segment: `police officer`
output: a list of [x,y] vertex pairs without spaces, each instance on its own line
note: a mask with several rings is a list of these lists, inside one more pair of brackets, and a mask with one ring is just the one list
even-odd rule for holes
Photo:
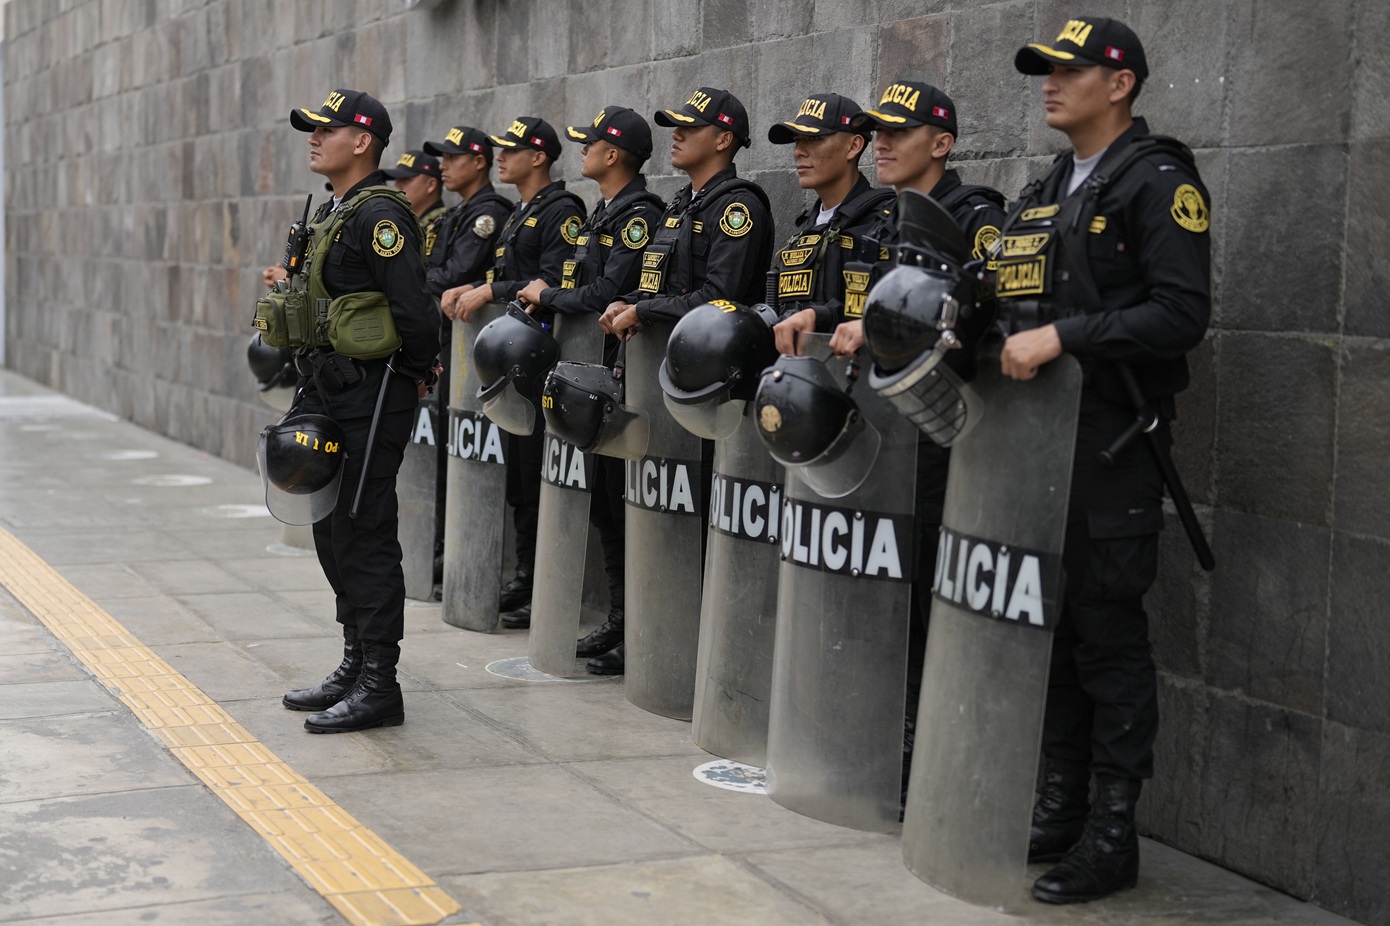
[[872,187],[858,167],[872,131],[865,122],[855,129],[851,123],[861,110],[856,102],[838,94],[828,93],[807,97],[791,120],[774,124],[768,131],[769,142],[780,145],[792,144],[799,186],[816,191],[818,201],[796,219],[798,230],[774,256],[773,269],[777,274],[777,309],[782,320],[773,328],[778,351],[784,354],[797,354],[796,334],[803,331],[832,332],[843,321],[861,318],[870,275],[855,266],[876,262],[880,244],[865,233],[880,225],[880,215],[894,200],[893,190]]
[[[495,190],[490,179],[494,147],[486,134],[470,126],[454,126],[449,129],[442,140],[424,142],[424,153],[439,158],[443,187],[461,198],[461,202],[449,209],[439,223],[436,244],[426,261],[426,286],[431,295],[440,299],[448,289],[481,283],[492,263],[495,244],[503,224],[515,205]],[[446,352],[451,342],[444,340]]]
[[[596,319],[616,296],[634,289],[640,280],[641,256],[663,211],[663,202],[649,191],[641,169],[652,153],[652,133],[646,120],[629,108],[608,105],[589,125],[567,126],[567,138],[582,145],[581,175],[598,183],[601,200],[581,228],[574,252],[564,265],[564,276],[559,286],[552,286],[542,279],[533,280],[520,291],[518,298],[537,309]],[[599,674],[619,674],[624,670],[621,652],[602,658],[622,644],[624,621],[624,467],[621,460],[594,454],[594,482],[598,489],[591,494],[590,520],[599,532],[610,593],[610,610],[604,623],[577,642],[577,656],[592,657],[588,667]],[[606,334],[603,361],[611,367],[617,359],[618,340]]]
[[406,195],[425,235],[424,256],[427,262],[436,240],[436,221],[447,211],[442,199],[441,170],[439,160],[420,149],[408,149],[399,156],[394,167],[382,171],[383,175],[394,181],[394,185]]
[[[461,197],[461,202],[447,210],[434,227],[433,247],[427,231],[426,291],[437,300],[450,288],[481,283],[492,262],[495,244],[503,223],[515,205],[496,191],[490,180],[494,148],[488,136],[474,127],[460,125],[449,128],[442,140],[424,142],[424,154],[438,158],[443,188]],[[437,441],[435,569],[436,582],[442,578],[447,450],[445,441]],[[448,402],[452,364],[452,322],[441,315],[441,375],[437,393]]]
[[[331,182],[334,197],[313,216],[306,274],[311,298],[337,299],[349,295],[384,293],[385,309],[402,343],[391,359],[359,360],[325,347],[299,353],[297,363],[302,374],[296,411],[330,416],[345,432],[343,488],[333,513],[313,526],[316,551],[336,599],[336,618],[343,628],[345,652],[341,666],[314,687],[286,693],[283,704],[292,710],[313,711],[304,724],[310,732],[334,733],[401,724],[405,716],[396,671],[402,637],[405,590],[397,531],[396,477],[413,424],[416,404],[431,384],[439,342],[435,308],[424,292],[420,234],[416,219],[402,195],[389,187],[378,163],[392,131],[387,108],[364,91],[334,90],[318,109],[299,108],[290,113],[292,127],[308,134],[309,168]],[[367,472],[355,518],[349,517],[364,466]],[[368,447],[368,435],[375,420],[375,441]]]
[[[940,89],[923,81],[899,80],[887,85],[876,107],[855,115],[852,125],[874,127],[873,145],[879,180],[891,184],[898,193],[909,188],[927,194],[949,212],[964,231],[974,259],[986,262],[1004,219],[1004,196],[988,186],[963,184],[956,170],[946,167],[958,134],[957,110],[952,99]],[[910,761],[925,648],[931,577],[934,571],[949,465],[949,451],[923,436],[918,440],[915,509],[916,531],[916,578],[912,593],[907,701],[907,729],[904,746],[904,788]],[[879,215],[877,224],[866,233],[881,248],[871,274],[874,281],[891,266],[891,248],[897,244],[897,208],[891,207]],[[863,344],[862,321],[852,319],[837,327],[830,346],[839,353],[855,352]]]
[[645,251],[643,271],[637,289],[610,303],[600,320],[606,331],[626,338],[642,324],[660,319],[674,321],[698,305],[720,298],[746,304],[760,302],[764,294],[764,277],[772,249],[773,231],[767,196],[757,184],[738,176],[733,162],[739,150],[751,144],[749,120],[741,102],[726,90],[702,87],[677,109],[658,110],[653,119],[659,125],[672,128],[671,166],[686,173],[691,182],[670,201]]
[[[520,116],[502,134],[489,137],[498,150],[499,179],[515,186],[521,200],[511,213],[498,238],[493,264],[483,283],[475,286],[463,285],[444,292],[440,307],[447,317],[466,321],[487,303],[513,300],[527,283],[539,277],[551,286],[561,284],[564,262],[577,243],[586,212],[583,202],[565,187],[565,182],[551,180],[551,167],[562,151],[555,130],[544,120],[534,116]],[[507,502],[513,506],[517,563],[515,576],[501,589],[499,610],[515,612],[502,618],[504,627],[529,627],[539,498],[543,432],[539,426],[532,436],[507,435]]]
[[[1031,44],[1018,51],[1014,64],[1022,73],[1041,76],[1045,122],[1068,137],[1072,150],[1058,157],[1045,177],[1025,188],[1004,229],[997,284],[1002,316],[1014,331],[1003,344],[1002,373],[1024,381],[1065,351],[1080,360],[1084,376],[1063,557],[1067,585],[1053,647],[1043,738],[1043,773],[1031,836],[1030,861],[1061,861],[1034,883],[1033,895],[1041,901],[1063,903],[1090,900],[1136,884],[1139,858],[1134,812],[1142,781],[1152,775],[1152,747],[1157,728],[1156,681],[1142,598],[1156,576],[1163,487],[1157,456],[1168,452],[1174,395],[1189,383],[1185,354],[1201,341],[1211,315],[1208,196],[1187,148],[1156,136],[1130,109],[1149,73],[1143,46],[1127,25],[1111,19],[1086,17],[1068,21],[1053,45]],[[1159,414],[1152,438],[1129,442],[1109,468],[1096,459],[1136,419],[1136,404]]]

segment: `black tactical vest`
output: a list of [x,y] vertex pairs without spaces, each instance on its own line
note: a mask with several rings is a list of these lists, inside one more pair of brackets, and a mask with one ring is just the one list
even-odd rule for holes
[[761,188],[746,178],[734,176],[721,181],[682,204],[679,196],[667,205],[657,229],[643,254],[638,290],[643,293],[658,295],[679,295],[692,291],[696,286],[693,247],[694,234],[703,233],[707,205],[726,193],[741,190],[748,190],[770,211],[770,202]]

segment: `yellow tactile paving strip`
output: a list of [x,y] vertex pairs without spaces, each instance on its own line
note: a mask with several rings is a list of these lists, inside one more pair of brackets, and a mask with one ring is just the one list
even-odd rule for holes
[[19,540],[0,527],[0,583],[37,618],[169,748],[170,752],[282,855],[298,873],[354,926],[423,926],[436,923],[460,910],[460,905],[427,876],[261,744],[216,703],[144,645]]

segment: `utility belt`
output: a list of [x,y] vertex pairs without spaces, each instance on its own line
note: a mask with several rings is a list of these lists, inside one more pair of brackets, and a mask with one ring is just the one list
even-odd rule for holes
[[359,362],[341,354],[317,349],[295,353],[293,362],[298,373],[302,376],[310,378],[320,390],[329,394],[336,394],[363,379],[365,374]]
[[351,293],[332,299],[325,297],[313,298],[309,291],[301,289],[276,289],[257,300],[253,326],[261,332],[263,343],[275,348],[314,349],[330,348],[345,357],[366,360],[387,358],[400,348],[402,343],[396,328],[387,295],[373,291]]

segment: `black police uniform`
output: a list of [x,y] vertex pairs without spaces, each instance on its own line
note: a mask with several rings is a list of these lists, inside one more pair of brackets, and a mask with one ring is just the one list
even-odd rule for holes
[[424,266],[429,265],[437,243],[440,219],[448,212],[448,207],[440,200],[419,215],[419,223],[424,234],[424,242],[422,252]]
[[808,308],[815,312],[815,332],[830,333],[841,322],[861,318],[871,279],[868,267],[878,260],[880,245],[870,232],[879,233],[882,217],[896,197],[891,189],[873,187],[861,173],[850,192],[826,222],[815,223],[823,205],[819,199],[796,219],[798,230],[773,257],[772,269],[777,273],[777,308],[780,317],[786,318]]
[[[494,262],[486,277],[492,288],[494,301],[511,301],[531,281],[538,278],[557,283],[562,280],[564,263],[577,243],[586,213],[582,200],[566,189],[563,181],[555,181],[537,192],[530,200],[515,207],[502,229],[494,250]],[[512,506],[518,574],[530,577],[534,568],[544,431],[538,427],[532,436],[507,435],[507,502]],[[549,312],[537,314],[544,322]]]
[[[318,557],[335,596],[338,623],[355,627],[363,643],[396,645],[402,638],[405,591],[397,529],[396,477],[411,433],[418,398],[416,380],[424,380],[438,353],[438,311],[424,291],[420,231],[415,215],[394,199],[375,196],[355,211],[332,242],[315,250],[308,260],[322,263],[322,281],[330,297],[369,291],[386,293],[402,347],[391,363],[396,372],[388,383],[357,518],[348,517],[367,452],[367,437],[388,360],[350,361],[360,378],[336,392],[321,391],[312,378],[300,378],[303,396],[297,410],[331,417],[343,427],[347,439],[342,488],[334,513],[312,527]],[[390,223],[404,242],[390,257],[383,254],[374,233],[384,223]],[[344,202],[366,187],[387,184],[387,178],[378,171],[362,180],[344,195]],[[329,201],[318,210],[314,222],[321,221],[335,205]]]
[[[543,310],[566,315],[600,315],[615,298],[637,285],[643,252],[650,239],[651,230],[658,225],[664,208],[661,200],[647,189],[646,178],[640,174],[610,201],[600,203],[581,227],[573,254],[565,263],[561,285],[542,290],[539,304]],[[624,461],[597,454],[593,455],[595,490],[591,497],[590,519],[599,533],[610,594],[610,605],[615,614],[621,614],[625,603],[624,580]],[[603,363],[612,368],[617,358],[619,340],[608,334],[604,340]]]
[[[1072,172],[1072,154],[1061,155],[1044,178],[1026,187],[1005,228],[997,285],[1004,319],[1034,316],[1045,324],[1052,305],[1063,350],[1080,360],[1084,379],[1063,559],[1067,581],[1053,647],[1043,746],[1044,756],[1114,778],[1136,780],[1152,776],[1152,748],[1157,729],[1156,680],[1142,598],[1156,577],[1164,485],[1156,462],[1144,440],[1132,441],[1110,468],[1096,459],[1134,419],[1135,412],[1115,363],[1128,363],[1145,397],[1164,413],[1157,439],[1171,445],[1172,397],[1189,383],[1185,353],[1201,342],[1210,318],[1210,251],[1207,194],[1193,163],[1176,144],[1149,147],[1112,181],[1102,184],[1131,146],[1145,145],[1148,126],[1141,117],[1107,149],[1090,178],[1068,197],[1065,189]],[[1011,243],[1041,233],[1053,242],[1030,256],[1010,257]]]
[[696,306],[719,298],[750,305],[762,301],[774,234],[767,196],[757,184],[739,177],[732,164],[715,174],[700,192],[687,185],[667,205],[645,251],[639,286],[624,299],[635,305],[639,322],[675,321]]
[[427,291],[437,300],[448,289],[462,285],[480,283],[493,262],[496,243],[507,217],[515,207],[512,202],[495,191],[491,183],[486,183],[467,200],[448,209],[438,222],[434,247],[427,257],[425,266]]

